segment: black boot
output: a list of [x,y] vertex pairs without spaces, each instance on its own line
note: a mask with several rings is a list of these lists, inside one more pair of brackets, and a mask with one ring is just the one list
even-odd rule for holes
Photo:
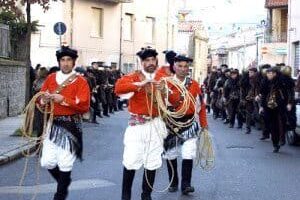
[[57,191],[54,197],[54,200],[66,200],[66,199],[68,195],[68,188],[71,182],[71,172],[64,172],[60,171],[59,174],[58,184],[57,187]]
[[278,145],[274,145],[274,148],[273,153],[278,153],[280,148],[280,146]]
[[191,186],[192,171],[193,165],[193,160],[189,159],[183,159],[182,162],[182,177],[181,186],[182,194],[184,195],[188,195],[190,193],[194,192],[195,188]]
[[[177,164],[177,159],[173,159],[175,160],[167,160],[167,165],[169,177],[169,182],[171,183],[169,188],[168,191],[170,192],[174,192],[178,191],[178,181]],[[174,171],[174,177],[172,171],[172,167]],[[173,177],[173,178],[172,180],[172,175]]]
[[123,175],[122,192],[122,200],[130,200],[131,198],[131,190],[135,174],[135,170],[128,170],[124,167],[123,171]]
[[249,127],[247,127],[245,135],[246,134],[251,134],[251,128]]
[[59,169],[57,165],[56,167],[52,169],[48,169],[48,170],[51,175],[56,181],[57,182],[58,182],[59,176]]
[[156,170],[146,170],[144,171],[143,180],[142,189],[143,191],[141,195],[141,200],[152,200],[151,196],[153,185],[154,185],[155,177]]

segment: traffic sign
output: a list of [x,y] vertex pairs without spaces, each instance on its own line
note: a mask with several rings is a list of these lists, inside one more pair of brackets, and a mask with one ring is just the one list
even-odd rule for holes
[[57,22],[54,26],[54,32],[58,35],[63,35],[66,31],[67,30],[66,25],[62,22]]

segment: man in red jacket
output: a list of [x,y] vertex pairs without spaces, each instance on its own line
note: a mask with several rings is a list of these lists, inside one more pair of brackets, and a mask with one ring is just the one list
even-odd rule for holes
[[115,86],[115,92],[117,95],[129,98],[129,106],[128,108],[130,115],[129,125],[125,131],[124,140],[124,145],[123,162],[124,168],[123,173],[122,196],[122,200],[131,200],[131,190],[135,172],[143,166],[145,170],[143,178],[141,200],[151,200],[151,194],[154,182],[156,169],[160,168],[162,164],[162,160],[161,156],[163,152],[163,140],[166,136],[167,132],[164,122],[158,117],[158,111],[156,103],[153,100],[154,91],[159,88],[158,80],[161,78],[156,74],[157,64],[157,50],[147,47],[138,52],[137,54],[140,58],[143,69],[124,76],[118,80]]
[[[183,117],[174,119],[174,121],[189,124],[185,126],[178,126],[170,121],[166,121],[169,134],[164,143],[165,151],[164,157],[168,160],[167,164],[170,184],[169,192],[176,192],[178,189],[177,158],[178,156],[177,147],[181,147],[182,164],[181,183],[181,190],[184,195],[194,192],[194,188],[191,184],[193,161],[196,157],[196,143],[199,136],[200,126],[203,128],[207,128],[206,107],[203,101],[202,93],[200,88],[199,83],[189,77],[189,64],[194,60],[182,55],[177,55],[175,58],[175,63],[174,67],[175,73],[173,80],[187,89],[195,101],[194,105],[191,101]],[[177,111],[181,109],[185,98],[174,85],[168,84],[169,96],[168,100],[170,105],[169,109],[173,111]]]
[[89,110],[90,96],[90,91],[87,81],[82,76],[78,76],[73,70],[77,56],[78,58],[77,51],[67,47],[63,47],[55,53],[61,70],[48,76],[40,90],[47,93],[41,98],[40,105],[43,106],[54,100],[54,118],[53,123],[47,125],[46,135],[44,137],[41,161],[41,165],[47,169],[57,182],[57,191],[54,197],[54,200],[66,200],[68,193],[68,188],[71,182],[71,173],[74,161],[78,158],[82,159],[82,138],[81,115]]

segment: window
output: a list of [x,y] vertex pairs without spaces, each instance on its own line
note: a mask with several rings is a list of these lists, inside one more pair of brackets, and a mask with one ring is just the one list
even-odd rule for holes
[[124,36],[124,40],[129,40],[129,41],[133,40],[133,15],[128,13],[126,13],[124,19],[124,30],[123,28],[124,33],[123,31]]
[[122,72],[125,74],[127,74],[134,71],[135,67],[136,66],[132,63],[123,63],[123,67]]
[[145,31],[146,37],[146,43],[154,43],[155,41],[155,18],[151,17],[146,17],[146,27]]
[[103,9],[99,8],[92,8],[92,12],[91,27],[91,37],[103,37]]
[[294,57],[295,55],[294,60],[294,76],[297,77],[298,73],[298,72],[300,69],[300,43],[298,42],[296,43],[294,43],[295,52]]

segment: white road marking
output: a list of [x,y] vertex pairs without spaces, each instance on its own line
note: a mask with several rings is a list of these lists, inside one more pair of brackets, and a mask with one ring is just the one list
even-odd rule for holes
[[[44,193],[52,193],[56,192],[56,183],[52,183],[50,184],[46,184],[30,186],[8,186],[0,187],[0,194],[34,194],[37,190],[37,193],[41,194]],[[76,190],[93,189],[97,188],[114,186],[115,184],[111,182],[105,180],[99,179],[88,179],[86,180],[80,180],[72,182],[70,186],[70,190]]]

